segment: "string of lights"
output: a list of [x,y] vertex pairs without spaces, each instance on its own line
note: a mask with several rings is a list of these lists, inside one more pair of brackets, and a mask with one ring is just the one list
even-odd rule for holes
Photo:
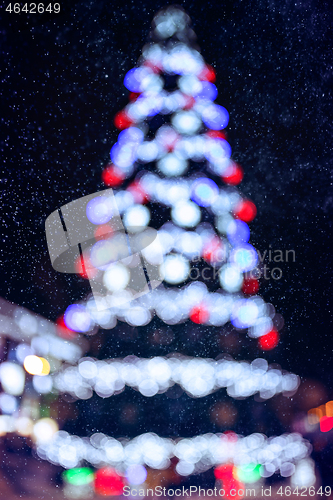
[[121,360],[106,360],[100,361],[89,358],[83,358],[77,367],[69,367],[56,373],[53,377],[53,384],[55,389],[60,392],[66,392],[79,399],[88,399],[92,394],[93,389],[100,397],[106,398],[119,393],[127,386],[132,387],[146,397],[151,397],[165,392],[176,383],[190,396],[197,398],[203,397],[225,387],[228,395],[233,398],[246,398],[258,392],[263,400],[267,400],[277,394],[282,393],[286,396],[292,396],[296,391],[300,382],[299,377],[290,373],[284,373],[279,369],[270,367],[264,359],[258,358],[251,362],[240,362],[229,359],[214,360],[179,356],[166,358],[156,357],[149,359],[142,359],[131,356],[127,359]]
[[111,465],[122,471],[132,465],[145,465],[154,469],[167,469],[170,465],[170,460],[175,457],[179,460],[175,469],[181,476],[188,476],[194,473],[200,473],[218,465],[232,463],[236,465],[260,464],[260,477],[269,477],[277,472],[286,477],[291,476],[295,471],[296,464],[307,457],[311,450],[311,446],[300,434],[294,433],[268,438],[264,434],[257,433],[244,437],[238,435],[234,433],[224,434],[207,434],[190,438],[181,438],[173,439],[160,437],[152,433],[143,434],[131,440],[125,439],[117,440],[100,433],[93,434],[89,439],[71,435],[63,431],[58,431],[51,440],[44,444],[42,436],[37,443],[37,452],[40,457],[67,468],[72,468],[87,462],[96,467]]

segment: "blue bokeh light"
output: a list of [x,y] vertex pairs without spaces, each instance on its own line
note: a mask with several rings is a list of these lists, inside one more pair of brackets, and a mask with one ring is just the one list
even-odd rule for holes
[[254,301],[246,299],[242,299],[237,301],[231,315],[230,320],[234,327],[242,329],[247,328],[255,324],[259,314],[259,309],[257,305]]
[[73,304],[68,307],[64,315],[64,321],[67,327],[68,328],[74,331],[81,332],[86,332],[90,329],[91,325],[91,319],[89,314],[84,306],[77,304]]
[[224,129],[228,125],[229,119],[229,115],[226,109],[219,105],[215,104],[211,104],[204,109],[202,113],[202,119],[206,126],[213,130],[219,130]]
[[124,84],[126,88],[132,92],[141,92],[142,68],[134,68],[130,70],[129,70],[125,76],[124,80]]
[[248,244],[244,244],[244,245],[237,247],[231,252],[230,259],[231,262],[238,266],[239,269],[243,272],[250,271],[255,267],[258,262],[258,257],[257,253],[255,249],[252,245]]
[[248,225],[244,221],[240,220],[234,220],[228,225],[227,230],[227,236],[231,244],[235,246],[243,244],[248,242],[250,237],[250,230]]
[[203,177],[205,178],[200,178],[195,181],[192,185],[191,194],[191,199],[198,205],[204,207],[210,206],[214,201],[218,195],[219,191],[218,187],[214,181],[210,179]]
[[124,143],[126,144],[121,145],[117,143],[111,148],[110,155],[111,159],[114,164],[121,168],[127,168],[131,166],[136,159],[136,151],[135,144],[128,142]]
[[117,143],[121,146],[125,145],[129,142],[140,143],[143,141],[144,137],[144,133],[139,128],[135,127],[128,127],[130,128],[124,130],[119,133]]
[[200,91],[194,96],[197,98],[206,99],[212,101],[216,99],[218,95],[218,91],[216,87],[213,83],[205,81],[204,82],[200,82],[202,83],[202,87]]

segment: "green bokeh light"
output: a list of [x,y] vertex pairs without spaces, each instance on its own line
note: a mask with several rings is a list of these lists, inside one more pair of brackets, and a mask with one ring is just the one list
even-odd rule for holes
[[88,468],[76,468],[65,471],[64,471],[62,476],[64,480],[68,483],[74,485],[78,485],[76,486],[87,484],[93,481],[94,477],[94,472],[92,469]]
[[260,470],[261,466],[260,464],[249,464],[239,467],[237,467],[237,479],[245,483],[253,483],[257,481],[261,478]]

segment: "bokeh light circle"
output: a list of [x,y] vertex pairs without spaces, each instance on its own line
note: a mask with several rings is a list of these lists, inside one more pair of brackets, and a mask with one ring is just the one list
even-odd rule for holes
[[110,221],[112,217],[113,213],[113,204],[111,198],[102,196],[97,196],[88,202],[86,208],[86,213],[89,220],[91,222],[94,224],[104,224]]
[[201,217],[201,212],[197,204],[190,201],[183,201],[178,203],[172,208],[171,213],[172,218],[175,223],[182,227],[193,227],[197,225],[200,221]]
[[130,273],[127,267],[120,263],[114,263],[109,266],[105,272],[103,277],[103,281],[105,285],[109,291],[114,292],[125,289],[129,282],[130,278]]
[[220,282],[223,288],[228,292],[232,293],[236,292],[240,290],[243,282],[243,275],[238,267],[230,264],[225,264],[221,269],[219,275]]
[[188,276],[190,270],[189,261],[183,256],[179,254],[171,254],[166,256],[163,263],[160,267],[160,271],[165,281],[171,284],[177,284],[183,282]]
[[213,104],[204,108],[202,115],[202,119],[206,126],[214,130],[219,130],[223,129],[228,125],[229,119],[229,115],[226,109],[219,105]]
[[199,178],[192,184],[192,188],[191,199],[200,206],[205,207],[212,205],[219,193],[218,187],[214,181],[208,178]]
[[147,477],[147,472],[146,468],[142,465],[138,464],[134,465],[132,465],[127,468],[125,474],[125,476],[129,483],[135,485],[139,485],[145,482],[145,481]]
[[90,330],[91,324],[91,318],[85,307],[83,305],[75,304],[71,304],[66,310],[64,316],[64,320],[66,327],[73,331],[82,332],[86,332]]

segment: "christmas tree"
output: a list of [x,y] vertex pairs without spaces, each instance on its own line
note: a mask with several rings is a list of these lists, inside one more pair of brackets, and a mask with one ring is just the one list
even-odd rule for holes
[[[115,125],[120,131],[117,143],[111,148],[111,161],[101,173],[106,189],[66,205],[47,219],[46,228],[50,256],[55,269],[64,272],[76,272],[89,280],[93,293],[82,302],[70,305],[58,322],[63,334],[75,337],[76,333],[90,336],[104,329],[111,340],[107,347],[95,347],[76,365],[58,367],[47,380],[53,391],[87,403],[95,394],[107,404],[128,386],[151,400],[152,420],[163,420],[164,405],[154,407],[153,401],[163,394],[175,401],[183,391],[196,403],[226,387],[228,399],[241,400],[256,395],[263,402],[278,394],[293,395],[299,386],[299,378],[268,364],[263,357],[248,361],[237,361],[211,348],[211,337],[217,333],[223,337],[235,330],[249,350],[258,347],[264,352],[278,346],[281,321],[274,309],[258,295],[262,266],[256,250],[250,243],[249,223],[256,217],[256,206],[236,189],[243,177],[243,170],[232,158],[225,131],[229,117],[227,110],[215,102],[218,95],[213,68],[205,63],[197,47],[188,15],[180,7],[170,7],[159,12],[154,19],[149,43],[145,46],[138,65],[126,74],[124,83],[129,92],[130,103],[115,116]],[[63,430],[46,439],[36,436],[38,455],[69,470],[64,474],[66,496],[88,498],[94,482],[95,491],[104,494],[118,494],[127,488],[147,488],[160,484],[157,471],[164,471],[164,484],[179,484],[191,475],[204,473],[214,468],[219,495],[234,498],[230,490],[242,491],[248,485],[260,486],[275,473],[290,478],[295,486],[311,486],[314,477],[307,442],[297,433],[267,438],[263,433],[255,432],[245,437],[233,431],[181,437],[175,424],[163,438],[155,432],[159,426],[153,422],[154,432],[136,433],[133,439],[119,438],[119,432],[95,430],[91,436],[80,437]],[[232,407],[224,402],[213,407],[226,428],[233,420],[226,416]],[[136,337],[139,331],[149,336],[151,346],[141,355],[137,349]],[[120,335],[127,336],[126,356],[115,355]],[[187,337],[200,340],[200,354],[196,350],[198,343],[187,350]],[[95,474],[86,464],[98,469]]]

